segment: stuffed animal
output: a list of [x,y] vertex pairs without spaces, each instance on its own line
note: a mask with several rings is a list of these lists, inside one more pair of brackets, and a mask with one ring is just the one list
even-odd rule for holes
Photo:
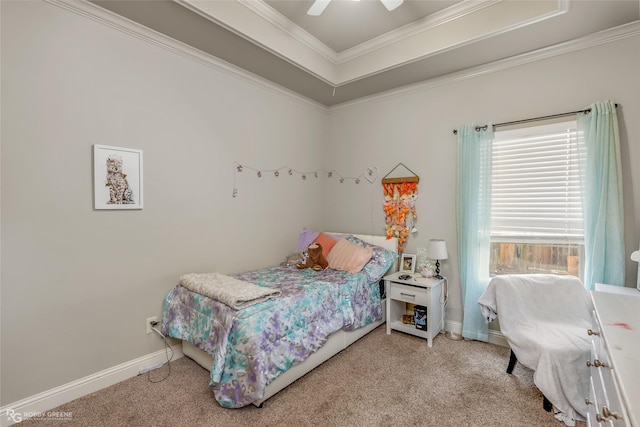
[[322,270],[328,267],[328,263],[322,252],[322,248],[321,244],[314,242],[308,246],[307,251],[308,255],[305,262],[296,264],[297,269],[302,269],[311,268],[316,271]]

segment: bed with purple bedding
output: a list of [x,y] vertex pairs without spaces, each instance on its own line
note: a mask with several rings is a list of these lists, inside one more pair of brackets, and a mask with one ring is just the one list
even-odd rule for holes
[[[308,371],[299,367],[309,359],[326,360],[336,352],[335,348],[325,355],[320,356],[327,341],[349,331],[357,331],[382,323],[384,313],[380,293],[379,280],[395,263],[396,251],[369,244],[357,235],[348,237],[353,243],[373,248],[374,255],[361,271],[354,274],[329,268],[319,271],[308,269],[299,270],[293,265],[280,266],[234,275],[234,278],[260,286],[280,290],[279,295],[236,311],[222,302],[178,285],[165,297],[162,326],[165,334],[183,341],[183,349],[189,348],[201,353],[194,359],[210,370],[210,386],[219,405],[230,408],[237,408],[250,404],[260,404],[273,393],[266,389],[293,368],[302,373],[292,380],[285,380],[287,384]],[[384,245],[391,249],[393,242]],[[339,344],[337,351],[345,347]]]

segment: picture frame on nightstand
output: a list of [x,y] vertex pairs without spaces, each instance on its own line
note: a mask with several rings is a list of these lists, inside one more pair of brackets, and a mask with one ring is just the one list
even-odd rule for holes
[[402,253],[400,260],[399,271],[405,273],[409,273],[413,274],[415,272],[416,264],[416,254],[406,254]]

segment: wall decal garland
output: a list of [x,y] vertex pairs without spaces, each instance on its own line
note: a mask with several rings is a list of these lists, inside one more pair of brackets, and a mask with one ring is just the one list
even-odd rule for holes
[[238,191],[236,183],[236,174],[249,170],[254,172],[259,179],[267,175],[272,175],[276,178],[280,177],[281,173],[285,171],[288,176],[298,175],[303,180],[310,178],[317,178],[324,176],[331,178],[336,176],[339,183],[344,183],[349,180],[355,182],[355,184],[360,184],[363,178],[372,184],[378,176],[378,167],[367,167],[365,171],[356,177],[352,177],[344,176],[332,169],[328,170],[319,169],[311,171],[302,171],[291,168],[286,165],[276,169],[260,169],[250,166],[234,162],[234,183],[232,195],[235,199],[238,195]]

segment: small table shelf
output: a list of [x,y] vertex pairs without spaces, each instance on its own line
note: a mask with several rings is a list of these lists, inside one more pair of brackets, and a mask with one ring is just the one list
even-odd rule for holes
[[[386,304],[387,334],[394,330],[414,335],[427,339],[428,346],[432,347],[434,338],[443,328],[443,317],[445,296],[444,291],[444,279],[426,278],[417,273],[411,274],[411,279],[401,280],[399,276],[407,273],[397,272],[384,277],[386,297]],[[427,330],[416,329],[415,325],[402,323],[402,315],[406,313],[406,303],[427,307]]]

